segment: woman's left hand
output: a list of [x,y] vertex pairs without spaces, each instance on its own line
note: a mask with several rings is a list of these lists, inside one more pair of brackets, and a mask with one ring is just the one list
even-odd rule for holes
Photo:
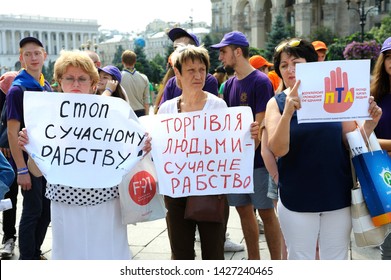
[[373,132],[373,131],[377,125],[382,115],[382,110],[377,104],[374,100],[374,96],[370,96],[369,101],[369,107],[368,111],[370,116],[372,119],[373,120],[366,120],[364,124],[366,132],[368,133],[368,135]]
[[382,115],[382,110],[377,104],[374,100],[374,97],[372,96],[370,96],[369,101],[369,107],[368,111],[372,119],[372,121],[376,122],[376,124],[378,123]]
[[257,138],[260,136],[259,135],[260,125],[256,120],[255,122],[251,123],[250,128],[251,138],[254,139],[261,140]]

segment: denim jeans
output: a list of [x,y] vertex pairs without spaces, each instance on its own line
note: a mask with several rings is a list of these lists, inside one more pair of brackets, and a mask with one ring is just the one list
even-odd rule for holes
[[[3,218],[3,227],[2,225],[3,233],[3,238],[2,243],[4,244],[7,240],[12,238],[15,242],[16,238],[16,218],[17,206],[18,186],[16,176],[10,187],[8,192],[6,193],[4,198],[6,199],[7,198],[11,199],[12,207],[11,209],[2,212]],[[15,171],[14,169],[15,173],[16,175],[16,169]]]
[[41,251],[41,246],[44,240],[50,221],[50,200],[45,197],[46,181],[44,177],[34,177],[30,172],[32,187],[29,191],[22,191],[23,199],[23,206],[21,218],[19,226],[19,242],[20,260],[35,260],[40,259]]
[[381,259],[384,260],[391,260],[391,232],[386,238],[383,243],[380,247],[381,253]]

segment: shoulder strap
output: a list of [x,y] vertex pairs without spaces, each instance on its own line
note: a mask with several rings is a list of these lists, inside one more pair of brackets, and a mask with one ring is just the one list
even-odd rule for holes
[[22,85],[17,85],[23,92],[26,91],[26,87]]
[[6,124],[6,114],[7,116],[6,111],[6,100],[4,100],[4,102],[3,107],[1,112],[1,116],[0,119],[1,117],[1,122]]

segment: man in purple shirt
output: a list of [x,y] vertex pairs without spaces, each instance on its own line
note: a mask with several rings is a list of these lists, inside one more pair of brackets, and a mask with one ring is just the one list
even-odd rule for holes
[[[186,45],[190,44],[192,45],[199,46],[199,41],[196,35],[192,33],[188,33],[188,32],[181,28],[172,28],[168,34],[169,38],[173,41],[174,49],[181,45]],[[160,104],[166,101],[181,95],[182,91],[181,89],[177,87],[176,82],[176,78],[174,75],[167,83],[164,90],[162,98]],[[208,73],[205,81],[205,85],[203,88],[203,90],[211,93],[218,96],[218,83],[215,77]]]
[[50,85],[43,77],[42,70],[47,54],[42,44],[37,38],[31,37],[26,37],[21,40],[19,44],[20,48],[20,54],[19,59],[24,69],[16,76],[6,97],[7,107],[7,116],[8,138],[12,156],[17,168],[17,182],[21,189],[23,197],[23,207],[19,227],[19,259],[26,260],[39,260],[43,258],[41,249],[50,221],[50,201],[45,197],[46,181],[43,176],[37,177],[30,173],[27,164],[27,154],[21,150],[18,144],[18,133],[25,125],[23,111],[23,102],[24,90],[31,91],[52,91]]
[[[211,48],[219,51],[219,59],[225,67],[232,67],[235,71],[236,75],[226,81],[223,93],[223,97],[229,107],[240,106],[249,106],[252,110],[255,121],[261,124],[265,114],[267,101],[274,96],[272,85],[267,75],[255,69],[249,62],[249,44],[244,34],[238,31],[234,31],[224,35],[222,41],[218,44],[212,45]],[[264,224],[265,237],[272,260],[281,258],[280,250],[281,246],[279,222],[275,212],[272,200],[267,197],[268,187],[268,179],[269,175],[265,167],[260,151],[260,139],[255,140],[254,173],[254,194],[229,194],[227,197],[230,206],[235,206],[241,220],[242,229],[247,247],[248,259],[260,259],[259,248],[259,230],[253,209],[257,209],[260,216]]]

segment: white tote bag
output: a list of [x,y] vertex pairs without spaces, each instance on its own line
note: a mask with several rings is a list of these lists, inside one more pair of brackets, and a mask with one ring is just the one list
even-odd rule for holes
[[360,186],[356,188],[352,189],[352,206],[351,204],[352,223],[353,231],[356,245],[359,247],[369,247],[378,246],[382,244],[389,233],[391,229],[389,224],[376,227],[373,222],[370,215],[363,196]]
[[122,181],[119,186],[119,190],[122,216],[122,224],[133,224],[165,218],[167,210],[165,208],[162,195],[159,194],[156,170],[150,155],[148,155],[140,161],[128,174],[124,175]]

